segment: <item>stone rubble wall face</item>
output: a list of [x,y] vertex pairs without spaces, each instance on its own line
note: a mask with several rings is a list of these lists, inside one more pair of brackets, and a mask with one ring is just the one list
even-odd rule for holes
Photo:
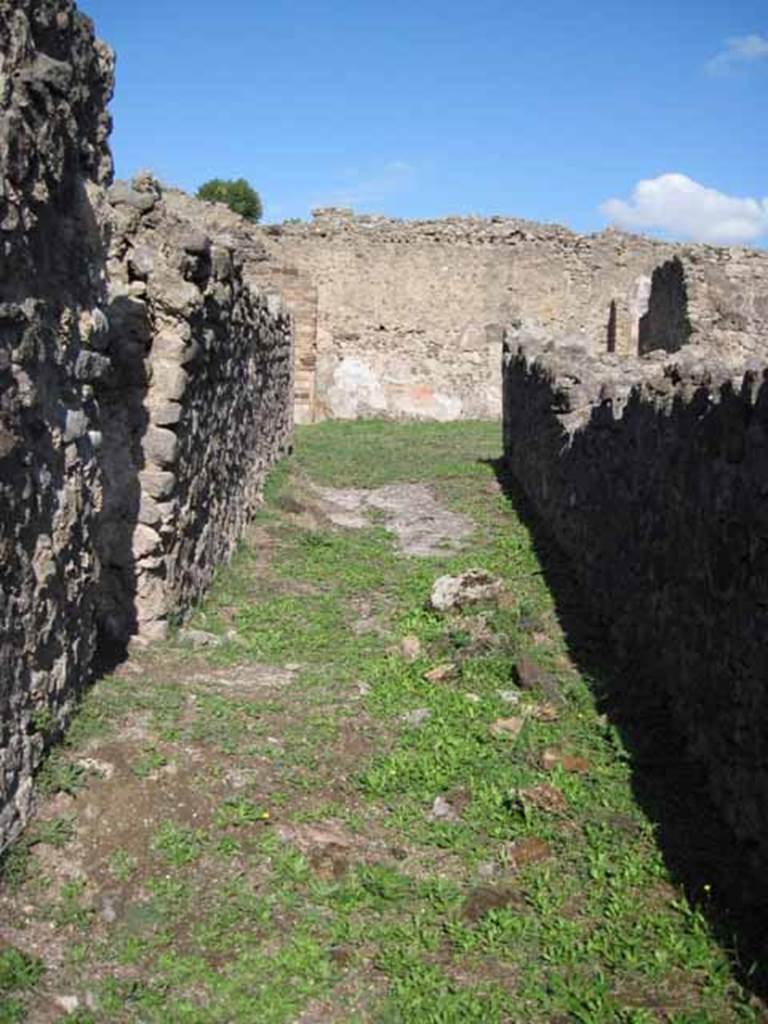
[[738,836],[764,857],[768,849],[768,766],[765,759],[765,738],[768,733],[768,511],[768,385],[763,374],[751,371],[735,381],[715,355],[691,346],[671,357],[659,352],[646,359],[622,359],[517,340],[509,335],[504,369],[504,432],[506,460],[542,521],[568,556],[594,610],[606,620],[608,641],[649,687],[662,687],[689,741],[691,753],[707,766],[714,798]]
[[242,273],[254,243],[205,233],[172,209],[149,179],[113,186],[108,141],[114,60],[110,49],[95,39],[91,23],[67,0],[0,0],[0,850],[16,836],[31,811],[34,773],[51,741],[66,727],[83,686],[93,677],[99,631],[122,640],[136,628],[148,636],[162,636],[170,616],[181,616],[205,589],[217,564],[227,557],[257,503],[265,469],[287,448],[291,424],[291,322],[277,301],[252,291]]
[[228,557],[258,504],[266,471],[289,448],[292,425],[292,332],[290,318],[276,295],[270,298],[251,289],[244,279],[242,257],[231,235],[205,234],[196,215],[204,204],[163,196],[151,178],[134,188],[119,183],[109,194],[110,352],[119,374],[103,388],[105,451],[102,459],[108,479],[101,539],[102,560],[108,567],[102,597],[115,633],[137,630],[147,638],[163,637],[170,619],[191,607],[209,585],[215,567]]
[[48,742],[67,723],[77,693],[90,672],[96,637],[94,587],[98,572],[92,544],[102,496],[95,449],[97,409],[84,360],[103,324],[93,313],[104,293],[103,268],[93,206],[97,186],[109,181],[113,169],[106,142],[110,124],[104,107],[112,92],[112,54],[94,38],[91,24],[65,0],[0,0],[0,847],[18,831],[30,809],[32,775]]
[[499,418],[501,402],[501,326],[517,320],[536,327],[545,336],[580,342],[594,351],[606,350],[613,302],[616,352],[637,354],[639,321],[653,270],[677,254],[685,266],[693,343],[701,337],[740,356],[759,350],[768,324],[768,255],[747,250],[675,245],[611,231],[584,237],[560,227],[504,218],[405,222],[333,212],[307,224],[272,225],[257,230],[266,251],[255,270],[261,280],[279,289],[290,271],[316,290],[315,327],[285,292],[297,320],[297,356],[315,377],[297,398],[297,412],[303,419],[352,418],[370,415],[435,419]]

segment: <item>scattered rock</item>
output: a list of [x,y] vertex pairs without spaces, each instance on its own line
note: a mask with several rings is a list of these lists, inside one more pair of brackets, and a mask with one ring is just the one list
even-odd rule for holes
[[467,701],[474,704],[478,704],[481,703],[481,697],[477,694],[473,692],[467,692],[463,695]]
[[493,722],[490,727],[490,731],[492,735],[513,739],[518,736],[524,724],[524,717],[509,717],[507,718],[500,718]]
[[527,836],[509,843],[503,849],[502,856],[509,870],[518,871],[530,863],[536,863],[552,857],[552,850],[548,843],[536,836]]
[[343,877],[349,870],[351,865],[347,850],[333,845],[329,845],[322,848],[310,851],[308,855],[309,862],[317,874],[324,878],[337,880]]
[[515,675],[519,687],[524,690],[544,693],[552,701],[562,701],[562,696],[556,679],[552,674],[528,658],[523,657],[518,660],[515,666]]
[[515,888],[508,886],[502,886],[482,885],[473,890],[465,901],[462,912],[464,919],[471,923],[477,923],[491,910],[509,909],[521,912],[525,910],[526,904],[523,895]]
[[555,722],[559,720],[560,714],[559,710],[552,702],[546,702],[541,704],[532,705],[527,711],[528,716],[537,721],[549,723]]
[[506,703],[516,705],[520,703],[521,695],[518,690],[510,689],[498,691],[499,698]]
[[537,630],[531,633],[531,639],[536,646],[548,646],[552,642],[550,637],[547,633]]
[[85,757],[77,759],[76,764],[84,769],[88,773],[97,775],[102,778],[108,780],[114,775],[115,767],[112,763],[104,760],[92,757]]
[[74,995],[56,995],[54,999],[55,1004],[67,1014],[74,1014],[79,1007],[80,1001],[78,997]]
[[469,642],[462,645],[460,652],[462,656],[472,655],[492,650],[498,647],[504,642],[502,637],[490,628],[485,614],[469,616],[462,620],[462,627],[469,635]]
[[338,945],[331,948],[329,954],[331,961],[338,966],[343,967],[347,966],[352,960],[354,955],[354,951],[352,947],[344,945]]
[[422,652],[422,646],[418,637],[414,635],[407,635],[402,640],[400,646],[401,653],[405,660],[412,662],[418,659]]
[[236,790],[243,789],[256,783],[260,774],[257,769],[245,768],[230,768],[224,773],[223,778],[225,784]]
[[402,721],[413,727],[418,727],[424,724],[430,718],[432,713],[429,708],[418,708],[406,713],[402,717]]
[[207,647],[214,647],[220,645],[222,641],[221,637],[206,631],[191,629],[181,629],[178,635],[181,642],[190,645],[195,649],[199,649]]
[[451,803],[440,795],[435,798],[430,815],[431,819],[435,821],[454,822],[460,820],[459,815]]
[[536,785],[519,789],[516,793],[518,800],[524,804],[547,813],[561,814],[567,811],[568,805],[563,793],[555,787],[546,783]]
[[619,814],[611,814],[605,819],[608,826],[613,830],[634,837],[642,835],[644,830],[643,824],[627,815]]
[[443,612],[462,609],[470,605],[486,602],[497,601],[503,589],[503,582],[482,569],[473,568],[457,576],[444,576],[437,579],[432,588],[429,604],[433,610]]
[[590,765],[588,761],[582,757],[573,755],[568,755],[555,748],[547,748],[542,752],[541,759],[541,764],[545,771],[551,771],[558,767],[566,772],[576,774],[586,774],[590,769]]
[[424,673],[424,679],[430,683],[437,684],[445,682],[456,677],[458,671],[456,666],[451,663],[442,663]]
[[381,624],[376,614],[372,608],[370,602],[364,600],[358,603],[360,616],[356,622],[352,626],[353,632],[357,635],[361,635],[373,632],[381,631]]
[[44,817],[57,817],[66,815],[73,810],[75,803],[75,798],[72,794],[62,791],[58,791],[46,804]]
[[347,833],[337,824],[331,822],[327,824],[314,825],[310,824],[281,824],[276,827],[277,833],[282,840],[297,846],[302,853],[309,853],[314,849],[330,848],[349,849],[354,846],[354,838]]
[[108,924],[114,923],[118,916],[114,904],[114,899],[106,894],[102,899],[99,911],[99,916],[101,920]]

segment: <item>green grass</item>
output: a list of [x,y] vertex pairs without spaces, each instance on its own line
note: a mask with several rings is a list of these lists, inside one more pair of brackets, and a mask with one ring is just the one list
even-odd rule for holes
[[[712,938],[703,908],[688,904],[666,871],[653,828],[633,798],[631,764],[616,731],[595,708],[592,681],[573,668],[528,532],[494,482],[490,460],[499,453],[498,426],[485,424],[330,423],[297,430],[296,455],[271,475],[257,523],[270,554],[244,544],[220,574],[192,624],[222,637],[221,645],[194,654],[173,639],[136,661],[143,671],[102,680],[88,693],[62,751],[49,758],[44,789],[75,796],[73,815],[33,826],[30,838],[65,847],[62,855],[82,858],[83,877],[57,884],[41,881],[32,844],[5,858],[4,879],[20,922],[30,906],[72,953],[53,975],[31,966],[22,983],[0,988],[0,1020],[22,1020],[32,992],[90,992],[90,1010],[79,1009],[79,1021],[291,1022],[310,1006],[321,1020],[419,1024],[575,1021],[584,1024],[759,1021],[759,1011],[735,981],[727,955]],[[445,504],[472,517],[477,529],[463,550],[427,559],[402,557],[380,521],[356,531],[285,511],[314,505],[308,481],[330,486],[371,487],[398,481],[428,481]],[[516,600],[501,608],[444,616],[426,610],[426,600],[435,577],[478,565],[504,578]],[[543,699],[527,693],[510,705],[514,663],[523,654],[550,672],[563,697],[557,722],[543,722],[528,714]],[[77,771],[75,757],[87,747],[90,755],[114,760],[127,803],[113,808],[107,780]],[[249,689],[249,665],[292,665],[291,676]],[[543,767],[542,753],[553,748],[585,760],[582,773]],[[542,785],[556,788],[561,803],[554,814],[522,794]],[[515,739],[492,734],[492,722],[511,715],[528,716]],[[438,685],[425,681],[425,671],[448,660],[458,667],[454,677]],[[414,662],[403,660],[398,644],[407,634],[418,636],[423,652]],[[342,830],[325,845],[306,838],[311,828]],[[456,810],[452,821],[430,813],[439,795]],[[115,902],[114,921],[98,916],[103,893]],[[512,871],[516,848],[542,852]],[[419,727],[402,717],[419,708],[430,712]],[[128,721],[141,721],[143,733],[126,740]],[[362,607],[376,628],[359,629]],[[199,677],[201,659],[213,681]]]
[[15,1024],[25,1019],[25,1008],[19,995],[35,987],[44,974],[44,964],[39,960],[11,946],[0,948],[0,1024]]

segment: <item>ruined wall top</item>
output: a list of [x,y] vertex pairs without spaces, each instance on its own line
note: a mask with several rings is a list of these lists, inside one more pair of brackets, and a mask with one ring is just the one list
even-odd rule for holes
[[325,239],[337,237],[348,242],[352,235],[378,242],[416,243],[423,242],[448,243],[463,243],[471,245],[517,244],[535,242],[558,243],[567,248],[590,248],[597,244],[636,245],[665,248],[665,243],[608,229],[593,235],[579,234],[559,224],[538,222],[500,215],[484,217],[470,215],[428,219],[407,220],[375,214],[359,214],[344,208],[329,207],[312,210],[313,221],[288,221],[278,224],[265,225],[262,230],[269,236],[290,239]]
[[563,225],[500,215],[487,216],[469,215],[448,216],[441,218],[408,220],[376,214],[359,214],[350,209],[335,207],[313,209],[311,221],[290,220],[262,226],[260,230],[269,237],[282,239],[287,242],[316,239],[350,241],[354,238],[369,239],[377,243],[464,243],[468,245],[516,245],[539,242],[575,251],[586,251],[605,248],[657,252],[661,258],[674,253],[684,254],[702,261],[722,264],[732,261],[768,261],[768,252],[740,246],[715,246],[703,243],[678,243],[625,232],[610,227],[601,231],[585,234],[576,232]]
[[607,423],[620,418],[629,400],[637,395],[660,412],[669,412],[679,400],[690,402],[694,393],[707,394],[713,402],[721,392],[740,393],[746,388],[750,394],[763,375],[760,370],[730,361],[728,355],[708,346],[687,346],[673,353],[659,350],[636,356],[623,356],[607,352],[595,353],[575,344],[533,336],[524,329],[511,329],[505,332],[505,367],[515,365],[533,378],[538,378],[552,394],[551,412],[557,417],[566,434],[573,435],[586,426],[595,424],[595,417],[599,412]]

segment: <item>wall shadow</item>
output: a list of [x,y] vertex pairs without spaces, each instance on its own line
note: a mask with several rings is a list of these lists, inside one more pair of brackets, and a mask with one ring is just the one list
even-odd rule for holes
[[149,386],[145,361],[151,343],[152,329],[146,304],[126,296],[114,298],[107,308],[109,327],[108,347],[113,370],[98,389],[102,438],[99,461],[103,485],[103,501],[96,532],[96,548],[101,567],[97,591],[98,642],[95,672],[97,678],[114,670],[127,656],[128,642],[137,629],[137,570],[133,547],[135,529],[141,516],[142,490],[139,475],[144,466],[142,444],[149,422],[145,401]]
[[677,256],[654,269],[647,311],[639,319],[638,351],[640,355],[658,349],[673,352],[678,351],[689,342],[692,329],[688,313],[688,294],[685,271],[681,260]]
[[611,300],[609,308],[609,314],[606,329],[606,352],[615,354],[617,345],[617,323],[618,317],[616,300]]
[[682,730],[678,726],[662,687],[651,685],[638,664],[619,656],[607,643],[611,623],[597,615],[573,565],[516,480],[504,459],[488,460],[506,497],[530,532],[573,661],[591,682],[598,707],[618,730],[631,759],[632,785],[636,799],[655,830],[657,843],[673,881],[682,887],[689,902],[704,911],[715,938],[730,958],[736,979],[747,989],[764,999],[768,996],[768,879],[749,865],[749,851],[740,844],[710,799],[706,768],[693,754]]

